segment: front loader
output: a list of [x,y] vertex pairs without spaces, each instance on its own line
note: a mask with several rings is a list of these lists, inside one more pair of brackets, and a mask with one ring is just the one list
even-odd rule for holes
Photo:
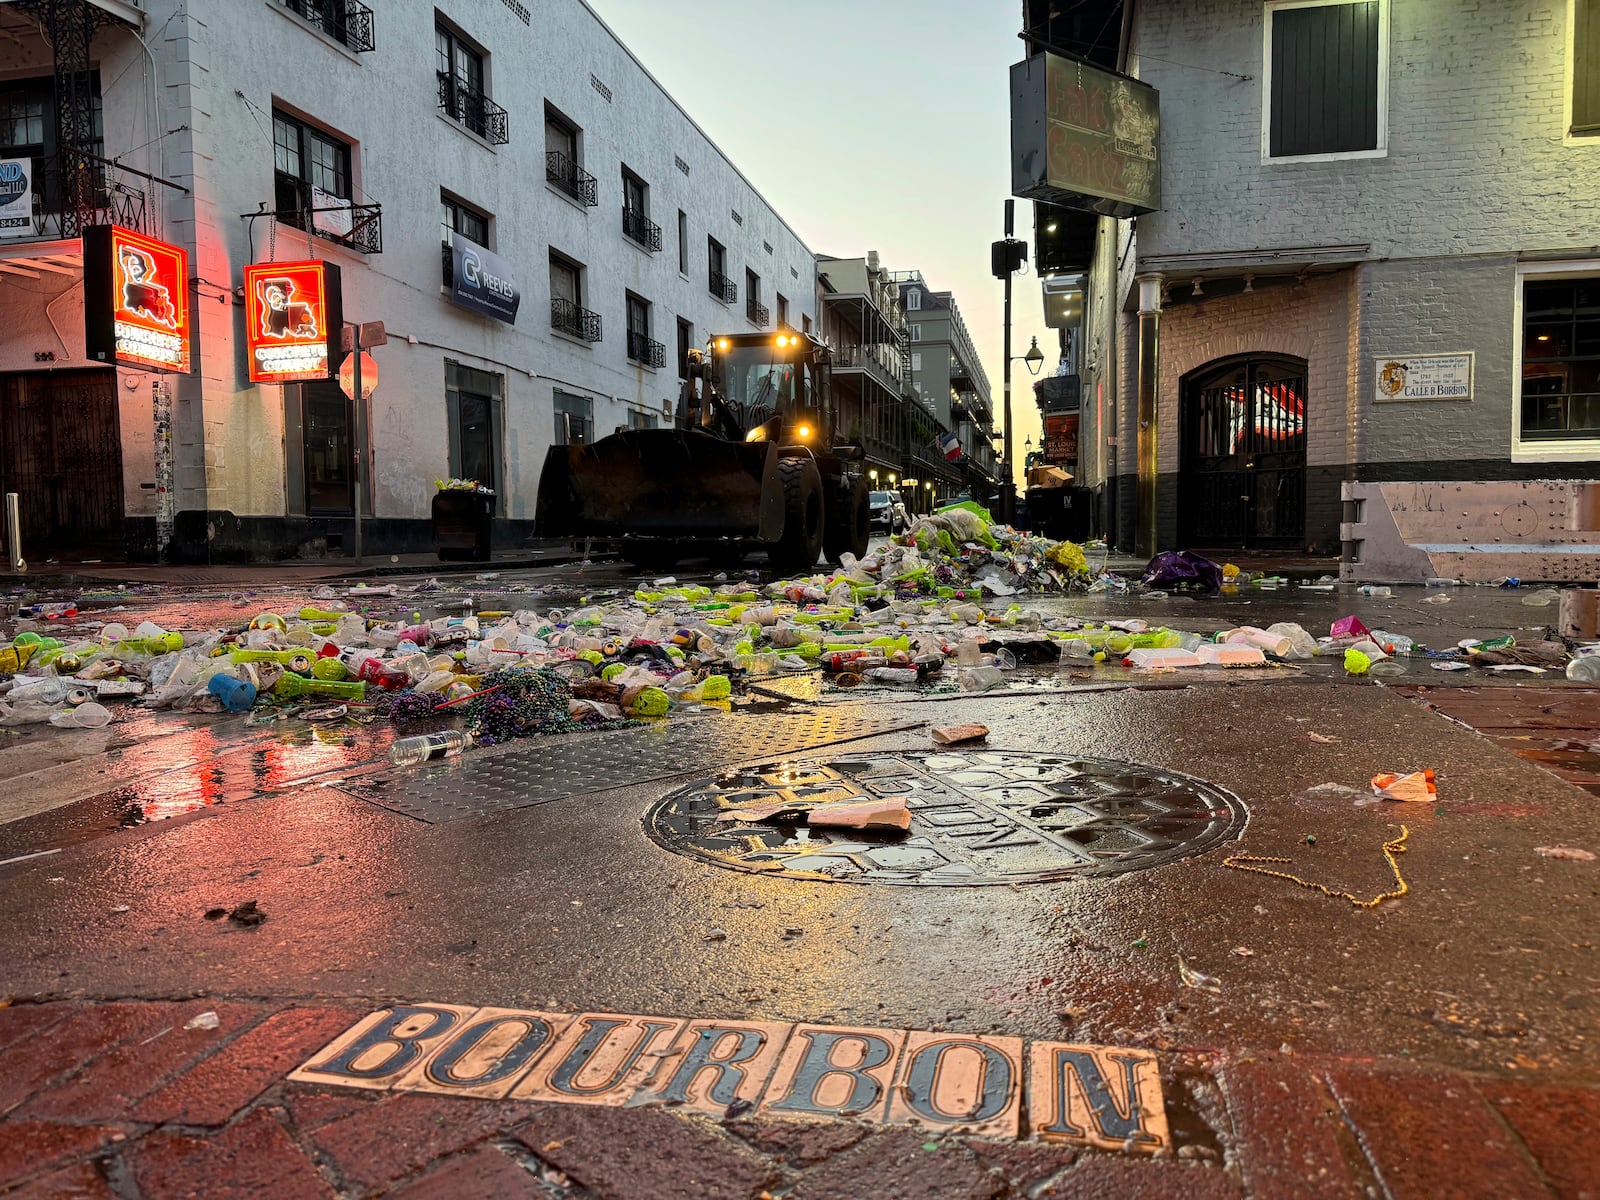
[[868,538],[868,490],[859,446],[847,445],[839,435],[831,387],[831,352],[809,334],[784,331],[773,333],[716,336],[705,353],[691,350],[672,428],[622,430],[588,445],[554,445],[547,455],[539,485],[535,524],[537,537],[614,539],[626,559],[650,570],[666,570],[684,558],[707,557],[731,564],[753,550],[765,550],[776,573],[808,572],[823,552],[834,563],[845,553],[864,555]]

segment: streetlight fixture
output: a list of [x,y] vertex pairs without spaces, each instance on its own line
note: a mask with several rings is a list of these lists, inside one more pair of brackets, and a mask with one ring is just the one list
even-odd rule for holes
[[1031,339],[1030,348],[1026,355],[1022,357],[1031,375],[1037,375],[1042,367],[1044,360],[1044,355],[1038,346],[1036,336]]

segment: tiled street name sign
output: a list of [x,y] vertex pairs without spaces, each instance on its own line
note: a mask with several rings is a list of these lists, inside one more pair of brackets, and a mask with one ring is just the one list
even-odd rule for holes
[[963,1034],[750,1021],[701,1020],[602,1013],[562,1014],[504,1008],[419,1004],[380,1009],[363,1019],[289,1076],[303,1083],[481,1098],[600,1105],[666,1104],[720,1119],[733,1113],[800,1119],[853,1119],[1010,1139],[1022,1137],[1149,1153],[1169,1147],[1156,1058],[1148,1051]]

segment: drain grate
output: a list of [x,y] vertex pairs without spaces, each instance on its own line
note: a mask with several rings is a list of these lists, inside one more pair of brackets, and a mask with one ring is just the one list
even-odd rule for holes
[[[1247,815],[1239,798],[1208,782],[1164,768],[1102,759],[1007,751],[970,752],[875,752],[764,763],[678,788],[651,808],[644,821],[649,835],[668,850],[739,870],[806,880],[963,886],[1023,883],[1117,874],[1150,868],[1202,852],[1239,834]],[[910,832],[885,838],[779,822],[722,822],[722,811],[760,801],[825,795],[830,798],[903,797],[911,813]]]
[[429,823],[441,823],[537,805],[577,795],[666,778],[714,765],[727,765],[771,754],[792,753],[915,727],[922,722],[874,719],[839,711],[802,710],[790,713],[711,716],[607,733],[573,735],[470,752],[461,758],[418,769],[391,770],[338,785],[340,789],[358,798]]

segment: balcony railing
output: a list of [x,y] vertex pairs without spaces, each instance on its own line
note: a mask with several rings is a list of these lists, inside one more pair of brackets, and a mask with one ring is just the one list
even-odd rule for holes
[[[57,240],[79,236],[84,225],[113,224],[136,231],[147,232],[145,192],[122,181],[115,165],[105,160],[91,160],[82,167],[68,168],[59,157],[34,157],[32,171],[32,230],[19,237]],[[73,169],[87,172],[83,193],[86,204],[80,206],[71,201],[74,190],[67,172]]]
[[548,151],[546,155],[547,171],[547,181],[586,206],[598,205],[598,192],[596,179],[583,170],[575,161],[558,151]]
[[665,362],[665,348],[663,344],[652,340],[645,334],[630,330],[627,336],[627,354],[630,359],[655,368],[663,367]]
[[737,301],[737,285],[730,279],[715,269],[710,269],[709,274],[709,291],[711,295],[725,303],[731,304]]
[[582,307],[569,300],[556,298],[551,300],[551,325],[553,329],[588,342],[599,342],[602,338],[602,322],[600,314]]
[[509,142],[507,111],[450,72],[437,72],[438,84],[438,107],[446,115],[491,144],[500,145]]
[[355,53],[369,52],[375,49],[374,15],[371,9],[357,0],[282,0],[286,8],[321,29],[329,36]]
[[768,307],[759,303],[754,297],[748,297],[746,306],[747,316],[750,321],[760,327],[766,327],[770,319],[770,313]]
[[283,172],[275,172],[275,215],[280,222],[305,230],[330,241],[367,254],[382,253],[381,205],[340,201],[330,204],[326,198],[318,205],[312,204],[312,186],[309,182]]
[[662,238],[660,226],[653,222],[640,210],[624,207],[623,212],[623,230],[626,236],[640,245],[653,252],[659,252],[662,248]]

